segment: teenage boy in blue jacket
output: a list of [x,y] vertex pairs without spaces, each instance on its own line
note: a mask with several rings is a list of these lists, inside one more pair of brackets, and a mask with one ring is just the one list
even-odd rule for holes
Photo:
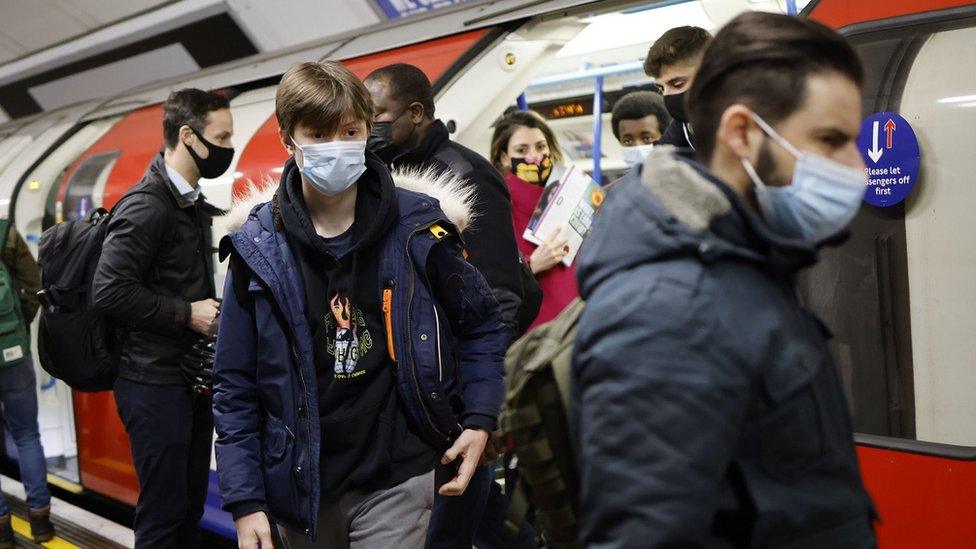
[[459,234],[471,212],[460,181],[414,173],[394,180],[381,161],[364,150],[372,119],[371,95],[356,77],[336,62],[295,64],[283,77],[276,94],[276,112],[283,144],[291,154],[271,201],[253,208],[241,227],[221,241],[221,254],[232,258],[225,288],[215,366],[214,403],[217,463],[223,506],[234,515],[240,547],[271,547],[273,522],[290,547],[366,548],[423,547],[433,498],[435,462],[451,467],[439,494],[462,495],[482,455],[503,396],[502,363],[507,341],[497,304],[482,276],[464,260]]

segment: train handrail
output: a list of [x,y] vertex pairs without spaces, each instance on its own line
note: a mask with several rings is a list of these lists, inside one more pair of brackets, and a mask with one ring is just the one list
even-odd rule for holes
[[961,461],[976,461],[976,446],[965,446],[939,443],[867,434],[855,433],[855,444],[868,447],[902,452]]

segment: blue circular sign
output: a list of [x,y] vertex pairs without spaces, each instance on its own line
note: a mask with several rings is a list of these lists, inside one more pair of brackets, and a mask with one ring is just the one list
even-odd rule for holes
[[897,204],[906,198],[916,183],[919,171],[920,157],[918,142],[914,131],[908,121],[898,114],[889,112],[880,112],[867,117],[862,124],[857,144],[865,162],[868,181],[864,199],[869,204],[880,207],[889,207]]

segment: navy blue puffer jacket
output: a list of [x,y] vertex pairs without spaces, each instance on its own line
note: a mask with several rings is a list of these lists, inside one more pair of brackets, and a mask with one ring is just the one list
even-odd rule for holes
[[[240,302],[231,272],[226,280],[214,372],[214,403],[217,469],[223,508],[242,502],[264,502],[273,520],[314,537],[320,493],[319,458],[321,444],[311,330],[306,317],[302,279],[271,201],[254,207],[241,227],[221,240],[221,256],[233,254],[246,266],[248,301]],[[441,197],[444,204],[429,195],[397,187],[395,193],[397,217],[392,230],[380,241],[379,282],[375,297],[389,307],[392,338],[387,344],[395,358],[398,393],[420,437],[436,448],[444,450],[464,427],[493,430],[503,395],[503,360],[507,342],[497,303],[480,273],[461,258],[460,228],[443,211],[455,212],[455,221],[469,216],[466,205],[457,203],[456,183],[424,174],[413,174],[402,182]],[[381,185],[395,185],[384,165],[370,155],[367,165]],[[295,166],[289,160],[283,178]]]
[[611,190],[579,258],[578,277],[587,306],[579,322],[573,377],[581,476],[581,531],[586,547],[613,548],[713,547],[868,548],[876,543],[872,529],[873,505],[861,482],[846,401],[827,345],[828,331],[799,301],[793,286],[794,274],[817,261],[816,249],[773,234],[734,192],[700,166],[661,147],[652,152],[641,170],[633,170]]

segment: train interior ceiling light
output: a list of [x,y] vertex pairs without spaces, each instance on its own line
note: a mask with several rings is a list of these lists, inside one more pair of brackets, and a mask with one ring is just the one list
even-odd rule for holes
[[[712,32],[743,10],[767,11],[784,13],[787,9],[783,0],[692,0],[694,1],[660,3],[617,12],[598,15],[582,19],[587,25],[579,34],[568,42],[556,55],[557,59],[565,58],[635,45],[652,43],[666,31],[677,26],[697,26]],[[809,2],[800,0],[797,4],[800,9]]]

